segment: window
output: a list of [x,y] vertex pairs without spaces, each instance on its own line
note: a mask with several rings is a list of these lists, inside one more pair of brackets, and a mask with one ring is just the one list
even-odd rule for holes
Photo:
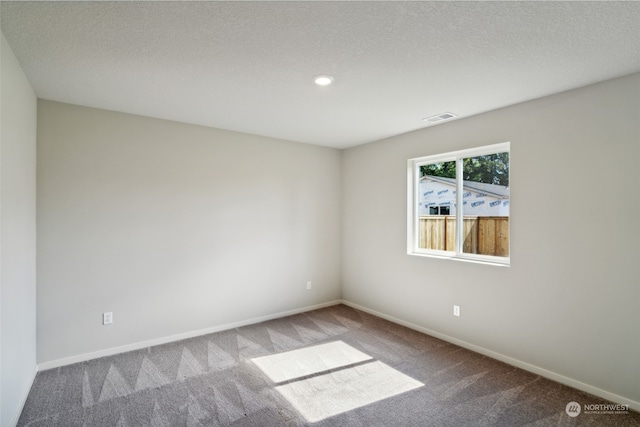
[[429,209],[429,214],[432,215],[450,215],[450,206],[430,206]]
[[508,265],[510,260],[510,221],[509,142],[488,146],[408,160],[408,254],[471,260]]

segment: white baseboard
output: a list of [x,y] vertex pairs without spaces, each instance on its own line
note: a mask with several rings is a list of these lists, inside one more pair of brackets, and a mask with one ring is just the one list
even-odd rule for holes
[[640,402],[604,390],[554,372],[496,352],[438,332],[368,308],[345,300],[340,301],[346,305],[409,328],[443,340],[459,346],[528,371],[557,382],[602,398],[609,401],[625,405],[629,405],[629,408],[640,412]]
[[38,364],[36,365],[30,378],[29,382],[29,386],[24,390],[18,406],[18,409],[11,422],[10,426],[14,427],[17,426],[20,417],[22,413],[28,397],[36,376],[39,370]]
[[207,328],[174,335],[155,339],[97,351],[41,363],[38,366],[38,370],[42,371],[98,358],[141,349],[209,334],[271,320],[301,313],[340,304],[342,300],[335,300],[329,302],[287,311],[272,314],[249,319],[237,322],[219,325]]

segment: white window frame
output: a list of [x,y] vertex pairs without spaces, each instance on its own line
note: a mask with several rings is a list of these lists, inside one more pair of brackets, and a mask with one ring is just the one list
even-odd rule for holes
[[[510,266],[511,242],[509,242],[509,257],[504,257],[466,253],[462,252],[464,235],[459,231],[463,229],[464,210],[463,203],[463,159],[476,156],[493,154],[505,152],[510,152],[510,142],[502,143],[411,159],[407,163],[407,199],[408,203],[407,210],[407,254],[413,255],[476,262],[493,265]],[[456,161],[456,203],[459,208],[456,211],[456,251],[445,251],[419,248],[418,230],[419,212],[419,190],[420,168],[423,164]],[[510,214],[509,239],[511,234],[511,212]],[[508,161],[511,165],[511,155]]]

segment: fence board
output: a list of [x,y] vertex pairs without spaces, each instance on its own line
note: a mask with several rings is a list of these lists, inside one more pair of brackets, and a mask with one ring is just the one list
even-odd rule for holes
[[[466,216],[463,220],[463,252],[467,253],[509,257],[509,217],[476,217]],[[456,216],[424,216],[419,218],[419,247],[425,249],[455,251],[456,232]]]

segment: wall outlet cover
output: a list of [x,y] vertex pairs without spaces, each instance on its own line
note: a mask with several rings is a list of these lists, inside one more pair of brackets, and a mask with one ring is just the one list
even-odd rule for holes
[[111,312],[106,312],[104,313],[103,314],[103,325],[112,324],[113,322],[113,313]]

